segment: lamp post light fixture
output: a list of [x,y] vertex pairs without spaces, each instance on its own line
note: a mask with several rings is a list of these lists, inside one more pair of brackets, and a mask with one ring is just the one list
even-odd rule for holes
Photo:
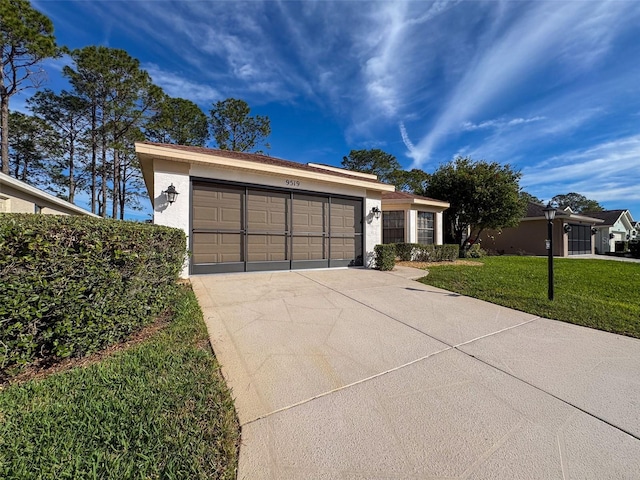
[[548,250],[548,300],[554,300],[554,285],[553,254],[553,223],[556,213],[556,209],[549,203],[544,209],[544,214],[547,221],[547,237],[546,246]]
[[176,199],[177,195],[179,195],[174,185],[172,183],[167,189],[167,190],[163,192],[166,196],[169,203],[170,204],[174,203]]
[[381,214],[381,213],[380,209],[376,206],[374,206],[373,208],[372,206],[371,212],[376,219],[379,219]]

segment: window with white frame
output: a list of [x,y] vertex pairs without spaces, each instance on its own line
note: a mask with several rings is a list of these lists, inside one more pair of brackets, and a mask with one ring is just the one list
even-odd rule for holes
[[430,212],[417,212],[417,237],[418,243],[423,244],[434,244],[434,213]]

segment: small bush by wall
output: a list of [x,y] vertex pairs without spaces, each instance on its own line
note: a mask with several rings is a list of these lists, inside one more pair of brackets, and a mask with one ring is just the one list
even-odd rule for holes
[[18,214],[0,214],[0,338],[0,378],[22,365],[38,360],[48,361],[71,356],[83,356],[124,338],[166,307],[185,259],[186,239],[182,230],[147,224],[83,217]]
[[486,251],[480,247],[480,244],[472,244],[466,251],[461,249],[461,253],[464,258],[482,258],[488,255]]
[[375,268],[382,271],[388,271],[393,269],[395,265],[396,251],[396,244],[379,244],[374,247],[375,257]]

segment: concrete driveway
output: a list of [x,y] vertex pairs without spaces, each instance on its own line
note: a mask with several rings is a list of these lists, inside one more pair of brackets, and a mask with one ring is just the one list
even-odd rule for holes
[[234,395],[242,428],[239,479],[436,479],[640,479],[640,341],[529,315],[424,285],[407,278],[416,272],[402,268],[392,273],[360,269],[342,269],[192,277],[192,284],[202,307],[216,354]]

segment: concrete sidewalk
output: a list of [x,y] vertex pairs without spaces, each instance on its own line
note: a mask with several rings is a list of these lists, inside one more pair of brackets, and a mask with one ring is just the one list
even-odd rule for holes
[[192,277],[192,283],[205,315],[213,346],[235,398],[242,429],[239,479],[426,479],[431,478],[542,479],[640,479],[640,341],[529,315],[411,281],[419,273],[401,270],[390,273],[359,269],[323,270]]

